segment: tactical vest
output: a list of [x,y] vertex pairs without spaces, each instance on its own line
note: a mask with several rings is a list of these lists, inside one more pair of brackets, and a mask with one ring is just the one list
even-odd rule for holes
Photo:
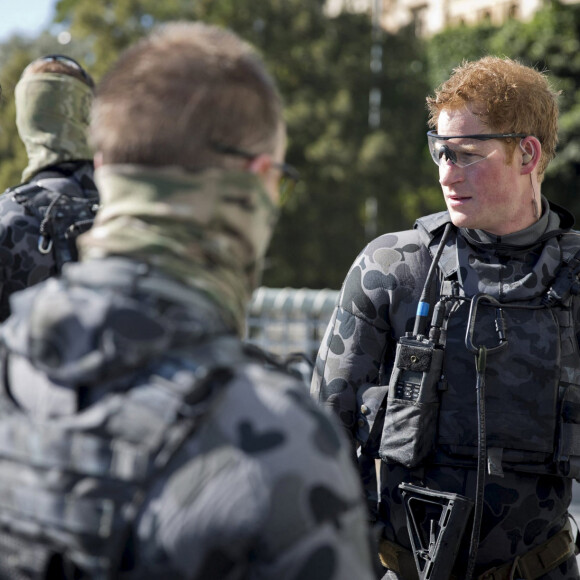
[[61,272],[64,263],[78,260],[78,254],[76,244],[76,238],[92,226],[99,204],[99,197],[96,190],[85,190],[77,180],[72,175],[59,177],[45,177],[23,184],[11,189],[7,193],[28,212],[40,221],[38,245],[38,251],[43,254],[53,254],[58,274]]
[[[427,338],[406,357],[400,357],[391,377],[379,453],[383,460],[402,464],[410,468],[431,464],[473,467],[477,458],[478,438],[476,348],[484,346],[488,353],[485,369],[486,401],[485,433],[488,451],[489,472],[500,476],[504,470],[580,478],[580,360],[573,303],[578,300],[580,260],[577,235],[563,233],[559,240],[563,264],[544,295],[527,301],[497,303],[482,296],[466,298],[453,279],[458,266],[454,242],[449,244],[442,253],[439,266],[443,279],[440,289],[442,348],[430,349]],[[427,230],[436,247],[442,223],[430,223]],[[418,392],[425,386],[429,368],[439,363],[438,376],[430,378],[430,390]],[[406,353],[404,338],[397,347]],[[541,333],[541,341],[534,340]]]
[[[96,580],[117,577],[159,579],[180,576],[167,570],[142,569],[139,562],[132,562],[131,542],[134,526],[153,484],[165,475],[168,464],[216,404],[234,375],[256,362],[256,356],[250,356],[236,336],[224,334],[205,339],[198,329],[189,337],[170,333],[177,326],[158,312],[151,317],[151,302],[145,305],[128,297],[116,304],[107,321],[123,318],[132,321],[124,337],[111,336],[112,325],[107,322],[109,344],[119,346],[119,353],[113,355],[105,377],[94,379],[98,389],[108,384],[107,392],[96,402],[73,415],[42,422],[34,421],[16,405],[10,394],[9,366],[14,354],[4,349],[0,367],[0,578],[90,578]],[[136,288],[139,266],[120,261],[114,284]],[[87,278],[91,284],[112,274],[103,263],[86,268],[84,263],[81,273],[65,270],[63,282],[71,275]],[[88,370],[97,351],[61,371],[73,373],[78,366]],[[146,279],[143,284],[160,284],[171,294],[171,283]]]

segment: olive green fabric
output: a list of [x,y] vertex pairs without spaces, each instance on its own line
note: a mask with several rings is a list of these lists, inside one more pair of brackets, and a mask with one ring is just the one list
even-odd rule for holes
[[264,256],[279,212],[257,176],[249,172],[212,169],[193,174],[176,167],[150,168],[133,165],[106,165],[95,171],[95,179],[101,195],[102,206],[90,231],[77,239],[82,259],[121,255],[143,261],[206,293],[222,307],[239,334],[243,334],[245,322],[245,308],[260,280]]
[[71,160],[89,160],[93,156],[87,141],[87,134],[93,93],[92,89],[79,80],[71,76],[53,73],[29,74],[19,80],[15,90],[16,108],[16,121],[19,134],[26,148],[29,162],[22,175],[23,181],[27,181],[44,167]]

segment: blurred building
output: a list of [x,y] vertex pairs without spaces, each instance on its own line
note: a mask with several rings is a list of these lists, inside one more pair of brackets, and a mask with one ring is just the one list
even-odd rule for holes
[[[327,0],[327,12],[330,16],[335,15],[344,10],[370,13],[379,18],[382,28],[390,32],[394,32],[403,27],[413,23],[418,36],[430,36],[448,27],[463,24],[473,24],[487,20],[498,26],[510,18],[526,20],[531,18],[536,11],[546,4],[550,0]],[[580,0],[560,0],[564,4],[579,4]]]

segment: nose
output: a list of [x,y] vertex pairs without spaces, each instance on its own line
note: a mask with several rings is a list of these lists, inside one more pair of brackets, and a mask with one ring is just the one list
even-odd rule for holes
[[449,186],[453,184],[458,182],[463,181],[464,177],[463,172],[459,167],[448,160],[444,161],[442,159],[439,168],[439,181],[442,186]]

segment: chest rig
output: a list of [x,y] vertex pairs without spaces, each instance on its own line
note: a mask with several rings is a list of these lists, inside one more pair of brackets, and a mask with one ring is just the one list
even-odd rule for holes
[[[435,281],[435,274],[430,271],[417,313],[414,331],[400,338],[389,386],[379,454],[384,461],[399,463],[410,468],[431,464],[473,467],[482,462],[481,452],[482,438],[486,447],[484,471],[501,477],[504,469],[527,473],[546,474],[580,478],[580,360],[574,315],[579,289],[580,258],[577,235],[563,233],[559,240],[562,264],[542,294],[529,300],[505,302],[483,293],[466,297],[454,274],[458,269],[454,228],[449,228],[448,239],[435,244],[437,250],[432,267],[443,271],[443,282]],[[482,380],[486,386],[483,400],[477,400]],[[445,224],[437,223],[436,240]],[[428,289],[430,275],[437,290]]]

